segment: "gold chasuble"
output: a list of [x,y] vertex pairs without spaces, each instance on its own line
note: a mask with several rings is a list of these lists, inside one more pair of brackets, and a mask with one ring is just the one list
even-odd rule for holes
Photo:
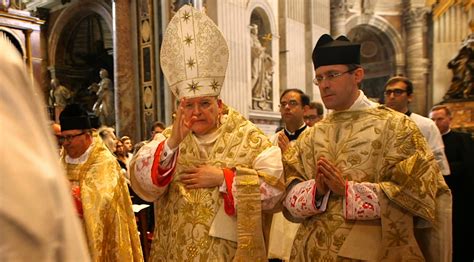
[[[212,20],[203,12],[197,10],[190,5],[183,5],[173,17],[168,25],[164,35],[160,53],[160,64],[170,89],[180,102],[174,126],[155,136],[153,140],[141,148],[130,161],[130,179],[132,188],[142,199],[155,202],[155,224],[150,261],[267,261],[261,210],[270,210],[280,202],[284,192],[281,156],[281,152],[278,147],[273,146],[261,130],[233,109],[226,107],[218,97],[223,86],[229,59],[229,50],[223,34]],[[192,175],[203,175],[224,182],[220,185],[202,186],[191,188],[181,181],[185,174]],[[188,100],[200,101],[197,109],[190,112],[184,108]],[[177,133],[182,132],[184,128],[188,131],[180,134],[176,144],[171,143],[174,148],[168,148],[168,142],[175,139]],[[191,170],[202,166],[212,172],[203,171],[198,174]],[[184,127],[184,123],[194,118],[198,123],[189,122],[190,126]],[[172,139],[165,140],[172,135]]]
[[[132,186],[137,193],[146,199],[155,201],[155,228],[150,261],[266,261],[266,252],[262,224],[262,193],[260,187],[262,182],[280,190],[275,193],[276,198],[272,201],[274,206],[282,196],[283,184],[280,180],[281,171],[270,174],[256,169],[257,161],[281,161],[281,157],[278,153],[270,160],[265,154],[274,155],[270,149],[272,146],[267,137],[256,127],[236,111],[226,107],[227,112],[221,117],[221,124],[209,143],[201,141],[191,132],[179,146],[176,167],[171,182],[165,187],[153,186],[155,190],[146,190],[151,186],[144,181],[149,179],[150,171],[140,172],[151,164],[148,157],[155,150],[144,147],[131,162],[131,178]],[[193,189],[187,189],[180,179],[185,170],[203,164],[224,168],[235,169],[236,175],[233,183],[236,215],[232,216],[225,213],[223,196],[218,187]],[[163,135],[168,136],[171,130],[166,128]],[[156,140],[148,144],[161,142]],[[156,149],[156,146],[146,145]]]
[[79,214],[82,218],[84,228],[92,261],[143,261],[143,257],[134,214],[130,197],[124,176],[120,172],[120,168],[116,159],[105,146],[99,136],[94,131],[93,136],[93,143],[89,149],[90,153],[86,161],[81,164],[70,164],[65,162],[65,155],[62,156],[62,162],[66,166],[67,176],[71,184],[73,194]]
[[303,133],[295,145],[284,154],[285,177],[287,185],[295,181],[306,181],[314,178],[316,173],[315,162],[322,156],[334,163],[341,171],[347,181],[374,183],[380,206],[380,219],[366,220],[346,220],[343,210],[344,198],[335,194],[330,194],[326,211],[309,217],[303,220],[293,244],[291,261],[425,261],[444,261],[449,255],[450,238],[451,196],[431,151],[414,122],[404,115],[380,105],[359,110],[334,112]]

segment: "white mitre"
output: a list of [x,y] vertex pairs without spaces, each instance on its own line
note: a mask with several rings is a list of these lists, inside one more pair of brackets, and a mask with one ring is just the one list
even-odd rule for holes
[[160,53],[161,68],[172,92],[178,99],[208,96],[219,96],[224,81],[229,57],[229,50],[225,39],[222,33],[213,21],[204,13],[197,10],[189,5],[183,5],[174,16],[167,27],[164,37]]

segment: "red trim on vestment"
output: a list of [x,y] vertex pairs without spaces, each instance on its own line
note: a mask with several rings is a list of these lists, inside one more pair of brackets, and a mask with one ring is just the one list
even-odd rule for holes
[[[345,183],[345,208],[346,206],[345,211],[346,211],[345,213],[345,217],[347,220],[348,216],[348,203],[349,199],[348,190],[349,185],[348,184],[348,180],[346,180]],[[352,202],[352,199],[351,200]]]
[[233,196],[232,191],[233,179],[235,175],[234,171],[231,169],[225,168],[223,169],[225,181],[227,189],[227,193],[222,193],[224,200],[224,208],[227,215],[231,216],[235,215],[234,199]]
[[71,188],[71,191],[76,209],[77,213],[80,218],[83,218],[83,211],[81,195],[81,189],[79,186],[75,185],[74,184]]
[[[174,170],[176,166],[174,162],[172,166],[173,167],[166,169],[164,169],[160,167],[160,157],[162,152],[163,152],[166,139],[158,145],[157,151],[156,149],[154,156],[154,159],[151,171],[151,177],[153,184],[158,185],[156,186],[162,187],[167,185],[170,183],[173,176],[170,174],[174,173]],[[178,155],[173,156],[176,158],[177,156]],[[164,177],[163,174],[167,174]]]

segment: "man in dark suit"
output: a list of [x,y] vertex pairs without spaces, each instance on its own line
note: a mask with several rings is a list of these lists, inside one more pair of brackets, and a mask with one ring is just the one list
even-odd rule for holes
[[444,176],[446,182],[452,191],[453,199],[453,261],[461,261],[460,259],[471,262],[474,258],[473,253],[470,249],[472,244],[472,237],[474,233],[474,227],[470,221],[470,217],[467,213],[472,207],[471,198],[472,200],[472,190],[474,187],[474,147],[472,138],[470,134],[450,130],[450,124],[452,119],[450,110],[446,106],[441,105],[431,108],[430,117],[436,124],[440,131],[445,147],[445,153],[447,157],[452,175]]

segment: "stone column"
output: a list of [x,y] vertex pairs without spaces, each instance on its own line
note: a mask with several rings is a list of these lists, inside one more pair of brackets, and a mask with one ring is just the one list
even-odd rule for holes
[[313,36],[313,10],[316,6],[313,0],[306,0],[304,3],[304,12],[305,34],[305,50],[308,50],[308,52],[305,56],[306,59],[305,64],[305,92],[310,98],[314,98],[314,86],[313,82],[314,74],[314,69],[312,61],[312,51],[314,47],[315,43]]
[[115,31],[114,32],[114,65],[115,75],[114,79],[115,89],[115,108],[116,130],[117,136],[129,135],[133,141],[139,141],[139,129],[136,127],[140,117],[138,113],[135,109],[135,105],[137,102],[137,93],[135,87],[136,80],[134,73],[132,48],[130,48],[132,41],[136,41],[132,39],[131,20],[133,9],[130,0],[115,0],[114,9],[114,16],[113,18]]
[[345,35],[346,33],[345,24],[346,20],[345,16],[346,12],[346,5],[345,0],[333,0],[335,1],[330,1],[330,32],[333,37],[337,37],[343,34]]
[[428,70],[428,61],[424,55],[424,51],[426,48],[424,44],[423,32],[425,25],[427,10],[423,7],[417,7],[415,8],[408,8],[404,14],[404,18],[407,38],[406,39],[406,69],[407,77],[413,82],[414,88],[414,99],[410,107],[412,111],[424,115],[427,113],[428,99],[429,95],[428,90],[427,76]]
[[[279,73],[280,89],[285,89],[288,85],[288,74],[289,70],[288,65],[288,56],[287,33],[288,13],[287,0],[283,1],[278,1],[279,15],[279,21],[278,19],[279,27],[279,36],[280,34],[279,43],[280,50],[279,61],[280,64]],[[279,90],[280,95],[283,90]],[[279,95],[278,96],[278,103],[279,101]]]

